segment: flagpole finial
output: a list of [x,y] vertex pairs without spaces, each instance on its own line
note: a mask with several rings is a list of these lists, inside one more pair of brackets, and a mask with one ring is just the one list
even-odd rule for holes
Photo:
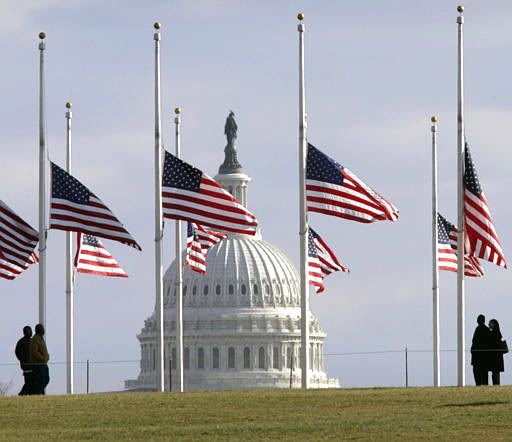
[[297,17],[299,21],[305,20],[304,19],[304,15],[302,12],[298,14]]
[[460,5],[457,7],[457,10],[461,15],[464,11],[464,6]]
[[177,107],[176,109],[175,107],[175,111],[174,109],[176,115],[179,115],[181,112],[181,108]]
[[161,28],[161,23],[157,22],[154,23],[154,27],[157,31],[158,30]]
[[42,40],[44,40],[46,38],[46,34],[44,32],[40,32],[39,34],[39,38]]
[[65,105],[67,109],[71,109],[72,108],[72,104],[71,102],[67,102]]
[[434,123],[436,123],[438,120],[437,116],[432,116],[431,118],[431,122]]

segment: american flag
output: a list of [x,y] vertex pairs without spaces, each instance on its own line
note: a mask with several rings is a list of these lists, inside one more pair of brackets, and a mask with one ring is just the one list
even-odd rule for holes
[[[439,270],[446,270],[448,271],[457,272],[458,263],[457,254],[457,244],[458,232],[457,228],[438,213],[437,215],[438,243],[437,247],[438,251],[438,266]],[[479,277],[483,276],[483,269],[477,258],[465,254],[464,259],[464,272],[465,276],[474,277]]]
[[163,212],[165,218],[178,219],[201,224],[217,230],[249,234],[254,236],[258,223],[256,217],[244,207],[230,194],[225,190],[214,180],[200,170],[165,151],[162,198]]
[[141,251],[141,248],[107,206],[84,185],[57,165],[51,162],[52,180],[52,189],[50,215],[50,228],[54,229],[79,232],[124,243]]
[[78,232],[77,235],[77,249],[74,261],[74,265],[78,273],[85,273],[115,277],[128,277],[128,275],[108,251],[96,237]]
[[465,147],[464,201],[466,234],[469,245],[469,254],[474,256],[494,263],[499,266],[507,268],[500,242],[493,223],[490,212],[475,169],[467,143]]
[[38,262],[38,258],[34,250],[38,242],[38,232],[31,227],[0,199],[0,277],[11,280],[17,276],[31,264]]
[[349,269],[343,266],[338,260],[334,253],[320,236],[309,226],[308,247],[308,276],[309,284],[315,286],[316,293],[320,293],[323,292],[325,287],[323,281],[324,277],[336,271],[349,272]]
[[223,239],[227,237],[227,234],[208,230],[198,224],[187,222],[187,255],[185,263],[193,270],[204,275],[206,272],[206,258],[209,248],[221,241]]
[[383,220],[396,221],[399,213],[397,208],[369,187],[347,168],[342,166],[309,143],[308,144],[306,175],[306,188],[307,210],[311,212],[318,212],[323,214],[335,216],[359,222],[368,223]]

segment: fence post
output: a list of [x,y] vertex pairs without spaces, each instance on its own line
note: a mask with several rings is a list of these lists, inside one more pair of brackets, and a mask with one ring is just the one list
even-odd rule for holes
[[86,364],[86,393],[89,394],[89,359],[87,359]]
[[405,385],[407,389],[408,387],[408,350],[406,346],[405,348]]
[[173,391],[172,390],[172,358],[169,358],[169,392]]
[[294,348],[292,344],[290,355],[290,359],[289,364],[290,362],[290,389],[292,389],[293,377],[293,366]]

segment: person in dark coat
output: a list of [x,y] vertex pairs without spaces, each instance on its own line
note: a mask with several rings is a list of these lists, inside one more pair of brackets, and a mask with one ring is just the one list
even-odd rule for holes
[[49,356],[44,338],[45,331],[43,324],[37,324],[35,327],[35,333],[30,344],[30,355],[33,366],[34,374],[34,394],[45,394],[45,389],[50,380],[48,366]]
[[33,373],[32,366],[30,363],[30,346],[32,335],[32,331],[31,327],[27,325],[23,329],[23,337],[18,340],[15,349],[15,354],[20,363],[20,366],[23,372],[24,380],[24,385],[18,395],[27,395],[33,393]]
[[490,349],[489,354],[488,369],[492,374],[492,381],[493,385],[500,385],[500,372],[504,372],[504,357],[503,359],[504,352],[502,339],[502,335],[500,329],[499,323],[496,319],[492,319],[489,321],[490,339]]
[[485,316],[481,314],[477,318],[477,326],[473,334],[471,350],[471,364],[473,367],[473,372],[476,385],[488,385],[488,355],[490,347],[490,333],[489,329],[485,324]]

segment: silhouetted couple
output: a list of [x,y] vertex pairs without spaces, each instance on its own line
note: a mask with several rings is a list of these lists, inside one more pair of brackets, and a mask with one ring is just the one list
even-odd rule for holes
[[17,342],[15,352],[16,356],[20,362],[20,366],[23,371],[24,384],[18,395],[45,394],[45,389],[49,382],[49,373],[48,366],[49,356],[44,338],[45,331],[42,324],[37,324],[35,328],[35,335],[32,337],[32,330],[30,326],[23,327],[23,337]]
[[503,355],[508,352],[507,342],[503,340],[498,321],[495,319],[491,319],[488,326],[485,325],[485,316],[480,314],[477,319],[477,326],[473,335],[471,350],[471,364],[473,367],[473,372],[476,385],[488,385],[488,372],[492,372],[492,379],[493,385],[500,385],[500,373],[504,371],[504,364]]

